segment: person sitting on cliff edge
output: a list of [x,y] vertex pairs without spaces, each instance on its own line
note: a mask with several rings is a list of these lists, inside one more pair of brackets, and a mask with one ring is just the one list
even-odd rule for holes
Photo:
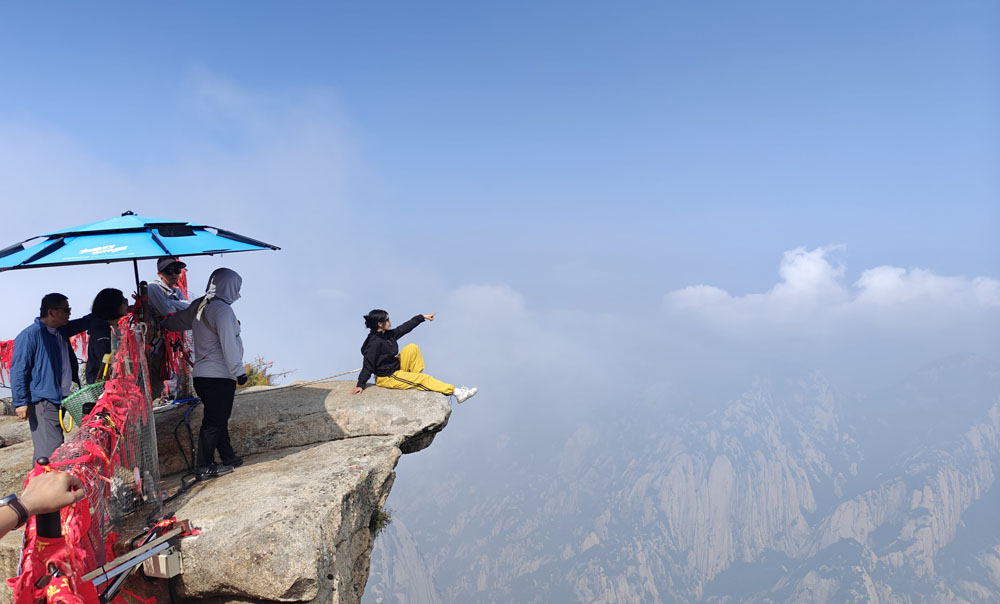
[[355,388],[351,392],[352,396],[361,393],[373,373],[376,386],[394,389],[415,389],[438,392],[447,396],[454,395],[458,403],[462,403],[478,393],[478,388],[457,387],[440,381],[424,373],[424,361],[420,351],[416,344],[411,343],[399,350],[397,340],[411,331],[418,325],[426,320],[433,321],[436,313],[415,316],[398,327],[393,329],[387,311],[379,309],[374,309],[364,316],[365,325],[370,331],[361,348],[363,356],[363,365]]

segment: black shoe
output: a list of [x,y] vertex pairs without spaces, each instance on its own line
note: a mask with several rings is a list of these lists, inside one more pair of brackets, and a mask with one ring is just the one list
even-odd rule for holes
[[220,465],[214,463],[208,466],[196,467],[195,472],[199,480],[218,477],[233,472],[234,468],[228,465]]
[[244,461],[242,457],[236,456],[230,459],[222,461],[223,465],[230,466],[233,468],[237,468],[243,465]]

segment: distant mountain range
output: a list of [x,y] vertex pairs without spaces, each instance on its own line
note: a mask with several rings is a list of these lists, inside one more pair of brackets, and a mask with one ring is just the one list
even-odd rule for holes
[[513,440],[479,469],[455,460],[418,484],[397,483],[392,497],[397,519],[376,542],[365,604],[720,602],[1000,602],[1000,436],[1000,364],[982,357],[962,356],[929,366],[890,388],[864,396],[841,393],[818,373],[788,371],[759,376],[742,395],[719,405],[686,401],[684,418],[665,411],[668,405],[621,402],[603,416],[589,416],[567,437],[542,445]]

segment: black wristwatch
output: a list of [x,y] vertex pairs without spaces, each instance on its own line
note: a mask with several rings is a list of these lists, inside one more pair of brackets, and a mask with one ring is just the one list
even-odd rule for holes
[[15,494],[11,494],[0,499],[0,507],[7,506],[16,512],[18,516],[18,522],[15,528],[18,528],[22,526],[27,522],[29,515],[26,509]]

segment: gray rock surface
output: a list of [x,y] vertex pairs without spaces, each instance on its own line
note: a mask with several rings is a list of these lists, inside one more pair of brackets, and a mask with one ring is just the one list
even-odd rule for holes
[[[257,387],[237,396],[230,422],[230,434],[235,450],[245,456],[278,449],[302,446],[340,439],[367,436],[395,435],[403,437],[401,448],[405,453],[420,450],[446,425],[450,408],[446,398],[436,393],[416,391],[401,392],[372,387],[355,396],[349,395],[353,382],[338,381],[301,387],[272,389]],[[187,406],[155,414],[160,455],[161,474],[166,475],[186,469],[185,463],[176,442],[175,431],[180,435],[181,446],[189,447],[186,428],[177,426],[183,421]],[[202,417],[200,404],[192,410],[190,417],[191,431],[196,441]]]
[[[448,398],[433,393],[370,388],[360,395],[350,396],[351,381],[293,388],[260,389],[237,397],[231,423],[232,441],[246,463],[234,473],[198,483],[167,507],[180,519],[189,519],[202,534],[180,540],[185,574],[177,581],[178,595],[186,600],[216,603],[273,602],[358,603],[366,583],[373,540],[372,520],[383,504],[393,483],[395,466],[402,452],[422,448],[446,425],[451,412]],[[172,433],[183,416],[183,408],[156,414],[160,455],[165,474],[185,468]],[[23,442],[0,450],[0,485],[19,485],[30,464],[31,443]],[[10,577],[15,571],[21,535],[17,532],[0,541],[0,570]],[[164,581],[146,584],[136,576],[127,584],[130,590],[167,599]],[[201,410],[192,414],[192,429],[197,436]],[[176,484],[179,474],[164,479],[164,485]],[[9,599],[9,590],[0,586],[0,598]]]
[[19,493],[23,486],[24,479],[27,473],[31,469],[33,448],[30,439],[10,446],[0,448],[0,489],[1,497],[11,493]]
[[21,442],[30,441],[30,432],[28,422],[20,419],[12,415],[0,415],[0,444],[0,448]]
[[[21,492],[25,476],[30,468],[33,448],[30,440],[20,442],[11,446],[0,448],[0,496]],[[0,579],[5,579],[15,574],[20,555],[22,534],[20,531],[13,531],[0,540]],[[6,585],[5,581],[0,581],[0,602],[10,602],[13,593]],[[0,423],[0,427],[5,428],[12,424],[6,422]],[[19,423],[27,429],[27,422]]]
[[[22,539],[22,533],[19,531],[13,531],[0,540],[0,569],[4,571],[3,579],[14,575],[20,558]],[[12,599],[12,591],[6,584],[6,580],[0,581],[0,601],[9,603]]]
[[179,583],[179,594],[184,598],[229,597],[283,601],[358,602],[367,579],[368,559],[372,543],[371,520],[388,494],[399,453],[399,437],[361,437],[268,453],[252,458],[236,472],[199,485],[178,507],[177,517],[192,519],[204,534],[180,541],[186,571]]

